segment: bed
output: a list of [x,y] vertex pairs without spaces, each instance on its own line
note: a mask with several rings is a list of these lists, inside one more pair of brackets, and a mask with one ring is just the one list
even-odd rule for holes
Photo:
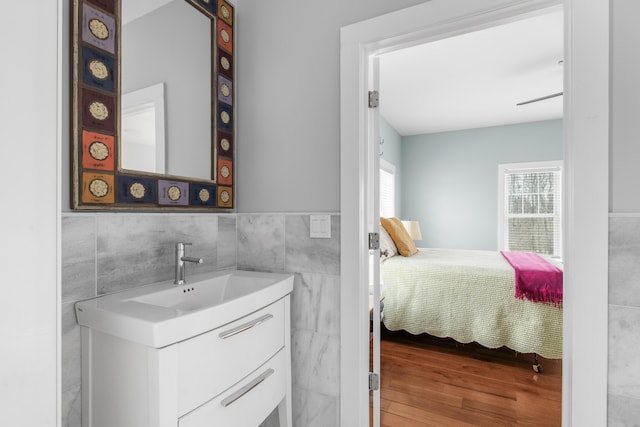
[[515,270],[499,251],[491,251],[421,248],[411,256],[392,256],[384,259],[381,264],[381,275],[383,283],[384,311],[383,321],[386,328],[393,331],[402,329],[414,334],[426,333],[438,337],[449,337],[461,343],[476,342],[488,348],[496,348],[504,346],[521,353],[533,353],[549,359],[558,359],[562,357],[562,307],[559,303],[536,302],[515,297]]

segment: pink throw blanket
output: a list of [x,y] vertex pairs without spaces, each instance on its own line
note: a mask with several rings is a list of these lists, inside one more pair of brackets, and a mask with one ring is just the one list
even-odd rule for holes
[[542,302],[561,305],[563,296],[563,271],[544,259],[536,253],[530,252],[518,252],[500,251],[504,257],[515,270],[515,297],[521,299],[526,299],[537,302]]

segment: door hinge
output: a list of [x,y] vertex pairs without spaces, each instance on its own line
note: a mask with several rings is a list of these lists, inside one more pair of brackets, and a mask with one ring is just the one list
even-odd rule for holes
[[369,108],[377,108],[379,105],[379,92],[377,91],[369,91],[368,94],[368,104]]
[[369,390],[372,391],[378,391],[380,386],[380,381],[379,374],[374,372],[369,372]]
[[369,240],[368,244],[369,250],[374,250],[379,249],[379,234],[374,232],[368,234],[368,238]]

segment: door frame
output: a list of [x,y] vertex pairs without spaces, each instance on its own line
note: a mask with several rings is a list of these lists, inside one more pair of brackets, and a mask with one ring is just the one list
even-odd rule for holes
[[370,230],[367,221],[368,159],[377,148],[368,143],[367,84],[369,55],[484,28],[553,6],[563,6],[565,11],[565,47],[564,122],[565,200],[564,204],[565,240],[565,290],[563,340],[562,426],[607,425],[608,289],[609,111],[609,0],[456,0],[434,0],[345,27],[341,30],[341,294],[340,426],[368,426],[368,300],[367,235]]
[[[5,119],[0,134],[3,145],[0,154],[5,160],[0,173],[4,182],[16,182],[4,186],[2,216],[4,245],[1,251],[4,283],[3,298],[0,304],[0,336],[3,345],[0,372],[0,394],[3,425],[61,426],[61,347],[62,339],[60,258],[61,254],[61,153],[63,130],[63,72],[68,64],[63,60],[64,32],[62,0],[43,2],[4,2],[0,7],[2,32],[7,42],[3,42],[3,53],[10,65],[3,73],[2,93],[3,99],[2,112]],[[26,16],[33,31],[24,31]],[[16,43],[9,43],[14,35]]]

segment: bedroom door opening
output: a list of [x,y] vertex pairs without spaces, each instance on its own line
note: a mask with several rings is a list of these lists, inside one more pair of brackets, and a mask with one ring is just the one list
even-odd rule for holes
[[[502,230],[495,211],[500,208],[497,180],[499,167],[514,160],[528,173],[526,182],[542,180],[549,174],[532,169],[531,161],[550,160],[557,169],[562,162],[562,95],[517,107],[517,102],[563,92],[563,10],[557,6],[512,18],[486,28],[380,54],[372,64],[373,87],[380,90],[379,114],[385,123],[380,129],[380,158],[393,164],[401,174],[401,207],[395,215],[405,220],[417,220],[427,231],[418,243],[422,253],[408,259],[398,256],[385,261],[386,270],[398,271],[403,260],[414,266],[422,255],[447,256],[446,262],[467,262],[468,250],[492,251],[491,258],[483,259],[484,266],[505,264],[497,250],[506,249],[497,238]],[[420,310],[414,303],[415,299],[434,300],[441,291],[418,293],[418,282],[409,292],[411,297],[405,300],[395,290],[402,284],[390,283],[386,288],[392,293],[384,301],[391,328],[399,331],[410,330],[411,334],[391,333],[382,347],[375,327],[371,356],[374,373],[380,368],[380,357],[385,362],[380,374],[383,384],[392,384],[373,394],[373,426],[381,425],[377,417],[381,398],[385,407],[396,406],[393,412],[382,410],[381,419],[422,414],[462,419],[477,411],[442,404],[437,410],[421,399],[438,398],[440,384],[450,380],[450,391],[441,394],[452,397],[461,389],[459,398],[479,402],[491,399],[498,405],[500,395],[528,388],[533,393],[510,402],[510,410],[481,415],[499,424],[501,417],[526,417],[530,406],[545,405],[548,425],[561,425],[561,368],[562,322],[560,309],[526,301],[526,313],[509,288],[514,283],[505,278],[504,284],[486,283],[494,290],[473,297],[474,301],[485,301],[477,312],[469,305],[459,311],[442,303],[425,304]],[[529,220],[519,213],[515,221],[522,226],[528,220],[536,223],[527,229],[527,242],[536,231],[536,247],[518,249],[543,252],[548,251],[546,242],[560,240],[561,191],[556,198],[548,198],[552,190],[545,184],[546,195],[528,195],[528,210],[539,215]],[[390,378],[403,375],[437,381],[437,386],[421,385],[408,380],[403,384]],[[458,332],[462,328],[468,328],[473,317],[473,324],[491,325],[494,332],[489,339],[486,332]],[[424,371],[436,371],[433,375],[399,366],[402,348],[411,359],[405,362],[422,366]],[[463,343],[479,341],[487,347],[454,344],[451,340],[412,335],[420,333],[456,339]],[[504,325],[537,323],[534,331],[504,327]],[[514,380],[496,379],[487,371],[501,372]],[[474,367],[474,375],[465,374],[462,364]],[[541,199],[549,202],[543,210],[536,206]],[[449,380],[438,379],[441,372],[448,372]],[[428,172],[427,168],[440,171],[440,178]],[[553,234],[541,233],[540,223]],[[485,275],[474,272],[479,280],[488,280]],[[505,129],[509,129],[505,142],[500,141]],[[502,345],[512,349],[513,354],[499,349]],[[393,248],[380,247],[381,252],[393,252]],[[451,316],[450,325],[441,323],[443,319]],[[418,144],[429,145],[428,149],[417,149]],[[542,131],[546,140],[536,140]],[[455,284],[441,288],[458,289]],[[553,360],[537,354],[553,355]],[[509,314],[490,315],[494,311]],[[495,116],[486,111],[494,108]]]
[[[412,7],[341,28],[340,68],[341,114],[341,353],[340,426],[369,426],[369,394],[366,390],[369,367],[369,260],[368,237],[377,221],[366,207],[371,205],[371,157],[379,155],[378,141],[373,139],[366,101],[370,85],[370,58],[378,54],[483,28],[552,6],[563,5],[566,18],[564,149],[565,155],[565,224],[565,280],[562,403],[562,422],[564,426],[606,424],[607,382],[607,283],[609,86],[609,0],[527,0],[517,1],[495,0],[461,0],[454,2],[432,0]],[[581,292],[572,291],[577,282]]]

